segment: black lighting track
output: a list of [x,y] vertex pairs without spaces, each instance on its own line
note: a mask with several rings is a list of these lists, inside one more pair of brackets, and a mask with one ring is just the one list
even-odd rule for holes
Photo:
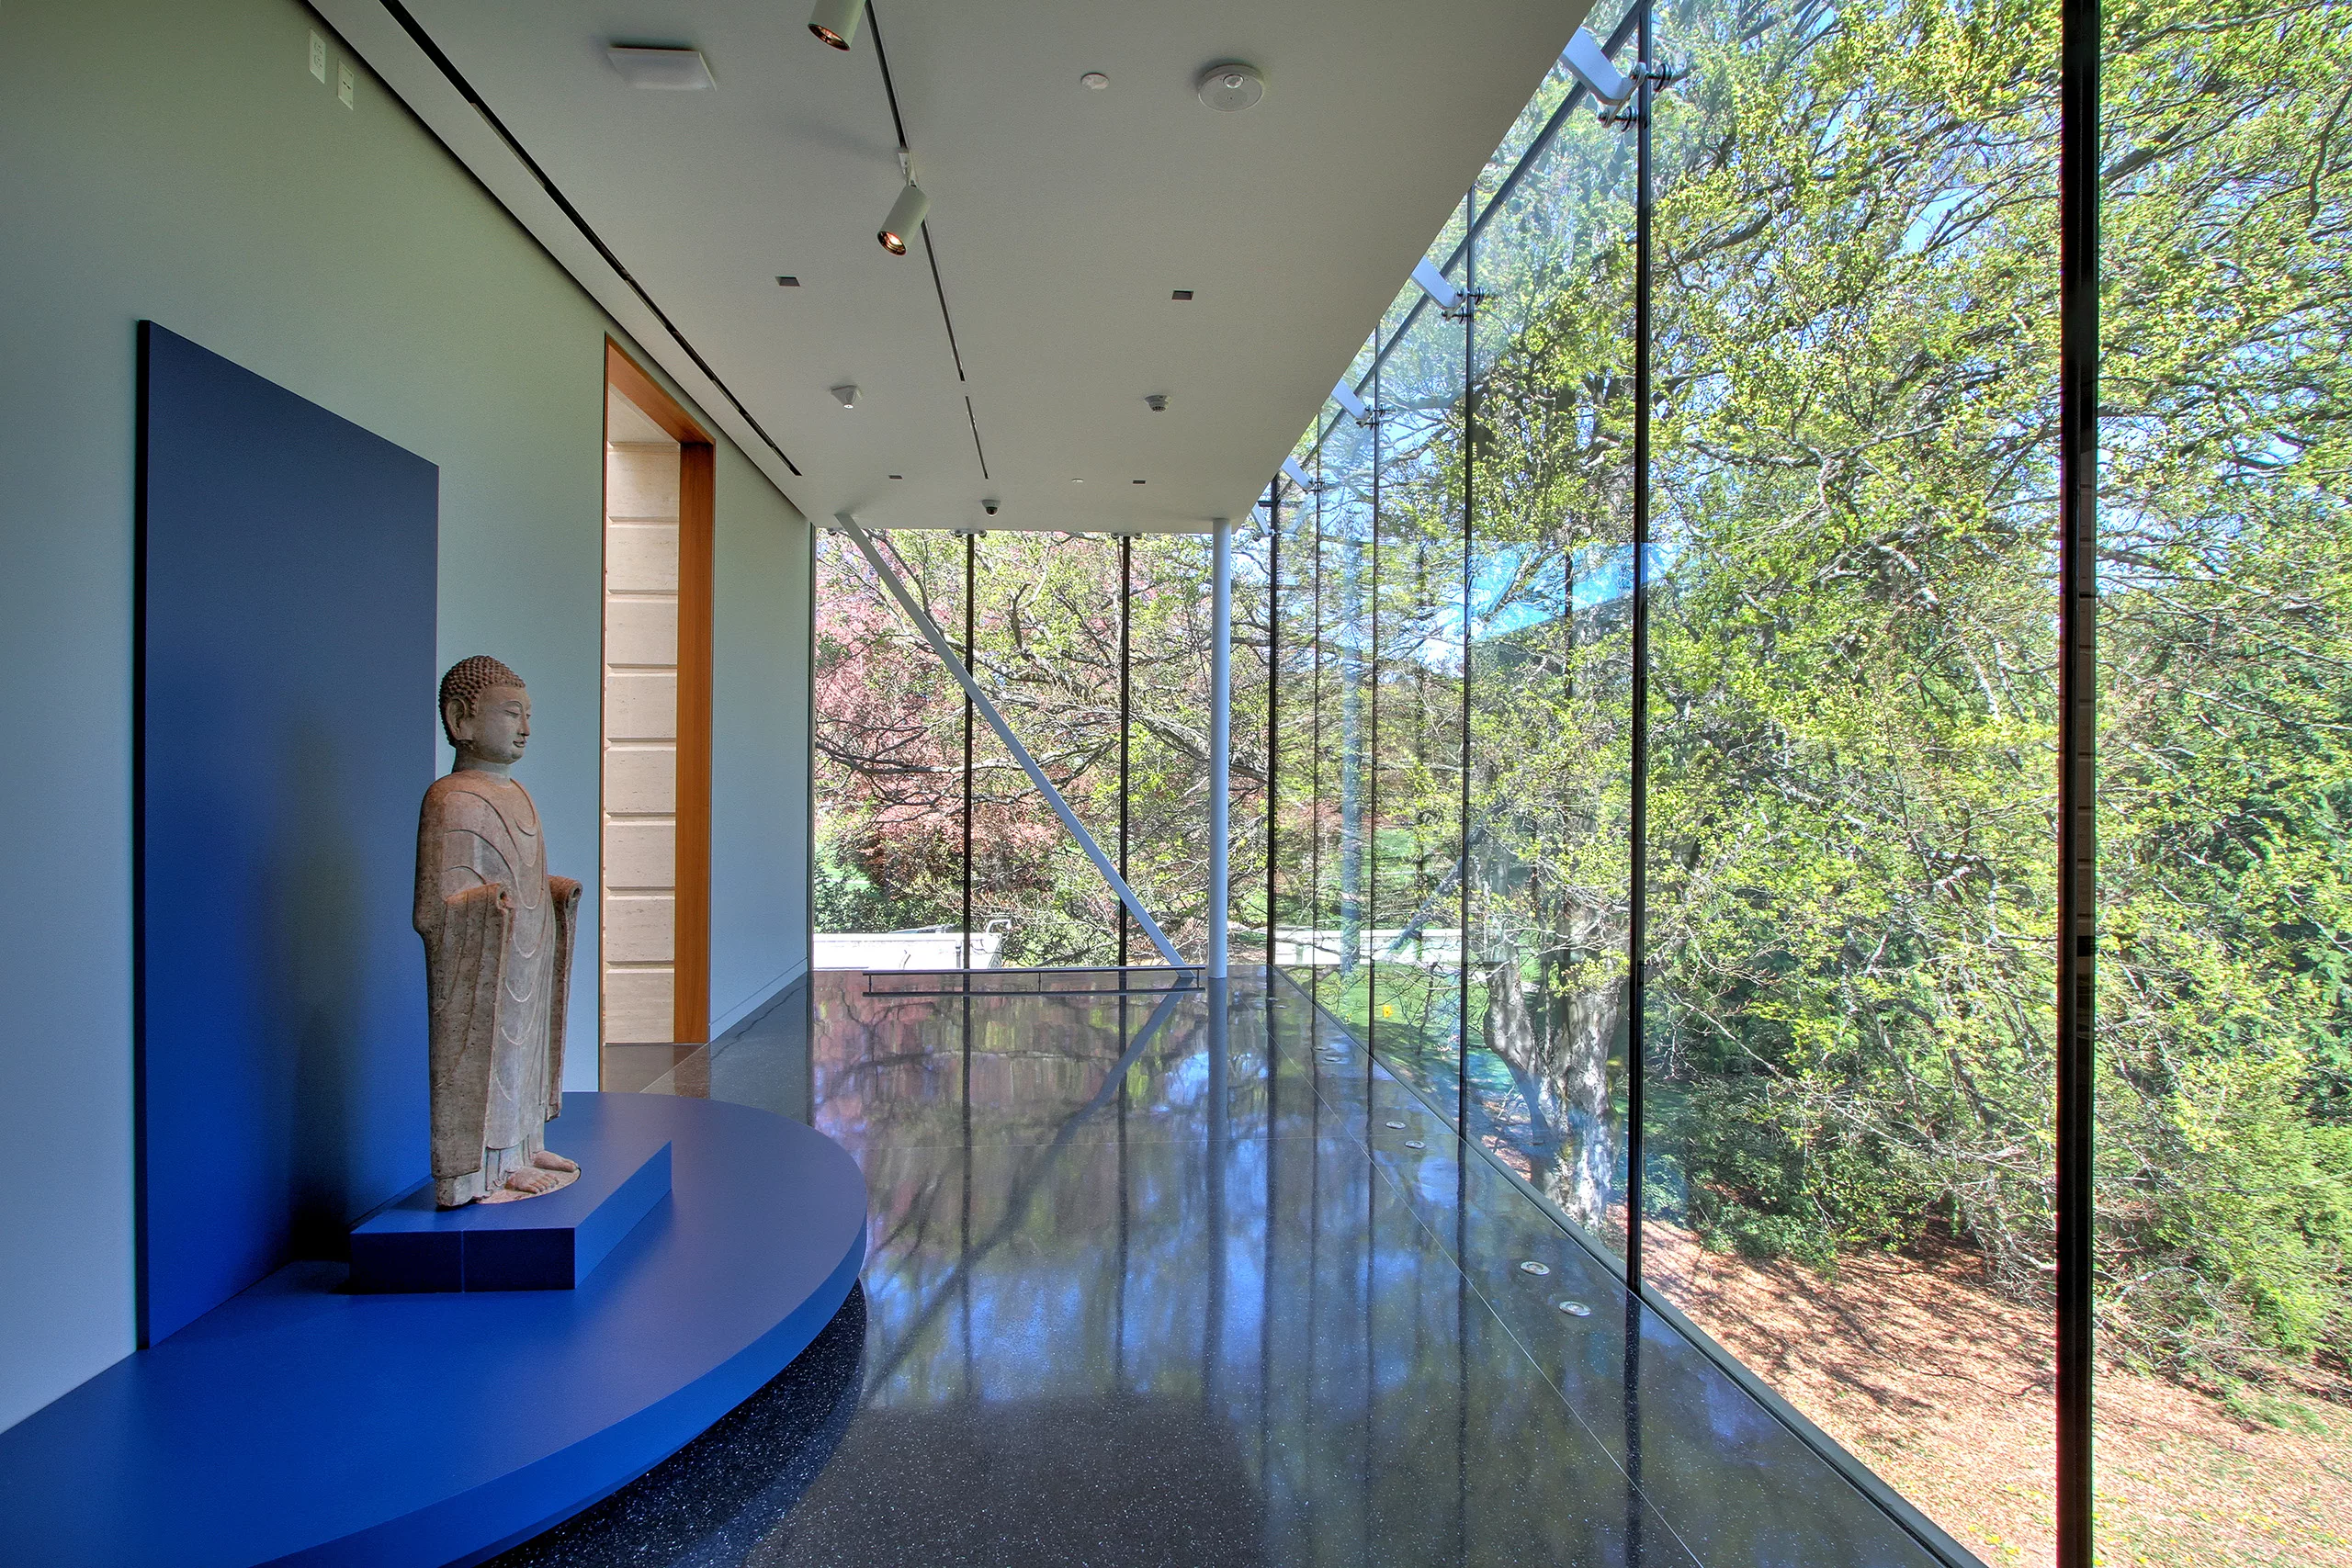
[[678,346],[796,478],[804,474],[639,282],[403,4],[399,0],[379,0],[386,10],[456,90],[479,114],[605,262],[637,296]]
[[[873,44],[899,150],[910,162],[911,151],[875,9],[869,2],[865,8],[868,34]],[[967,381],[936,254],[936,250],[926,220],[920,227],[924,251],[959,384]],[[965,397],[983,479],[990,479],[972,403],[968,396]]]

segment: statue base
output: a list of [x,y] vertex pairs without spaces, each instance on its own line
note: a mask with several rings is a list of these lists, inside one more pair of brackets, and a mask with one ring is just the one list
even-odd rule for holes
[[[691,1098],[586,1091],[566,1096],[562,1153],[582,1158],[597,1140],[648,1153],[674,1139],[674,1190],[576,1290],[349,1295],[339,1262],[292,1262],[151,1348],[133,1353],[0,1434],[0,1563],[99,1568],[248,1568],[296,1562],[311,1568],[482,1562],[602,1498],[673,1453],[788,1366],[842,1305],[865,1260],[868,1195],[856,1161],[818,1132],[752,1107]],[[548,1199],[498,1207],[526,1213]]]
[[556,1191],[519,1201],[438,1210],[430,1179],[361,1222],[350,1232],[350,1291],[361,1293],[558,1290],[574,1289],[672,1190],[672,1145],[599,1127],[567,1135],[564,1118],[548,1124],[549,1148],[580,1164],[580,1176]]

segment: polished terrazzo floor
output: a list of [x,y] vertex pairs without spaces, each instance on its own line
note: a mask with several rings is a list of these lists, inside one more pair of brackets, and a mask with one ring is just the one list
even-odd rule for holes
[[606,1063],[607,1087],[708,1094],[810,1120],[859,1157],[871,1190],[870,1255],[860,1290],[801,1360],[700,1440],[590,1512],[497,1560],[501,1568],[543,1565],[1158,1564],[1932,1564],[1927,1551],[1672,1328],[1629,1300],[1616,1279],[1479,1156],[1464,1158],[1446,1124],[1288,986],[1237,982],[1218,1010],[1204,991],[1159,998],[869,997],[863,975],[820,974],[711,1051]]

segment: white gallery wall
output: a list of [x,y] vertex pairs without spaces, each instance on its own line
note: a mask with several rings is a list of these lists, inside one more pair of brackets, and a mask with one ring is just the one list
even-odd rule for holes
[[[14,1422],[133,1349],[131,819],[135,323],[149,318],[440,466],[439,649],[443,664],[487,651],[521,671],[534,693],[534,743],[518,773],[542,807],[554,870],[596,885],[605,316],[307,10],[289,0],[79,0],[14,7],[0,85],[0,788],[12,829],[0,836],[0,1427]],[[807,959],[808,529],[743,456],[721,441],[718,460],[712,1018],[722,1028],[799,975]],[[595,963],[575,964],[570,1087],[594,1086]],[[311,33],[328,41],[324,82],[309,69]],[[356,79],[349,107],[336,92],[346,64]]]

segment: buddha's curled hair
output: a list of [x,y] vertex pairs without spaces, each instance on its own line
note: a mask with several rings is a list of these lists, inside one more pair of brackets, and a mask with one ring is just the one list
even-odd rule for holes
[[449,706],[454,702],[460,703],[468,713],[482,693],[493,687],[505,685],[522,688],[526,682],[502,661],[489,656],[478,655],[462,660],[446,672],[439,685],[438,708],[446,736],[453,747],[458,743],[449,726]]

